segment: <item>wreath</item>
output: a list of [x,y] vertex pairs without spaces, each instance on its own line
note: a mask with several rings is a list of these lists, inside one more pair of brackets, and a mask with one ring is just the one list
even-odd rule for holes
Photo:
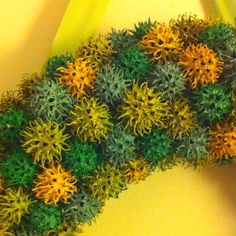
[[221,19],[200,19],[195,15],[184,14],[166,24],[148,20],[134,25],[134,29],[112,30],[106,35],[95,35],[80,45],[75,55],[68,53],[49,58],[42,74],[25,74],[17,90],[4,93],[0,101],[0,235],[72,235],[80,232],[82,224],[91,224],[102,209],[106,200],[110,198],[117,198],[122,191],[126,190],[129,183],[137,183],[156,171],[164,171],[178,165],[192,166],[196,168],[202,166],[230,164],[236,160],[236,26],[224,23]]

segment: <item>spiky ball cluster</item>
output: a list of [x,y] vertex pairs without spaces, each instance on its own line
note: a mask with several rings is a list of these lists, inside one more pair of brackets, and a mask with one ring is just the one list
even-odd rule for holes
[[17,150],[17,151],[7,155],[5,159],[0,163],[0,168],[1,172],[5,179],[7,187],[8,186],[21,185],[26,186],[30,184],[33,184],[33,180],[36,172],[36,167],[32,162],[31,158],[23,152],[21,150]]
[[65,201],[66,203],[70,197],[77,189],[75,185],[76,181],[76,179],[71,175],[69,171],[64,170],[61,165],[57,165],[59,166],[52,166],[48,168],[44,168],[43,172],[37,176],[37,180],[35,182],[35,186],[32,190],[36,195],[37,199],[41,199],[47,204],[54,204],[61,200]]
[[33,74],[25,74],[22,76],[22,80],[18,87],[19,87],[19,97],[23,100],[25,99],[27,103],[28,101],[29,96],[33,95],[34,92],[33,89],[36,85],[40,84],[44,79],[44,77],[43,76],[36,73],[31,73]]
[[183,73],[180,68],[176,65],[170,62],[168,62],[163,65],[159,64],[155,67],[155,68],[152,74],[152,81],[151,81],[154,87],[157,91],[161,92],[166,99],[172,100],[181,95],[185,89],[185,86],[186,80]]
[[125,177],[127,183],[137,183],[142,180],[146,180],[145,179],[150,173],[150,168],[151,170],[149,163],[143,158],[137,158],[133,160],[131,160],[122,167],[122,171]]
[[180,15],[179,15],[177,19],[172,19],[170,22],[170,26],[173,32],[178,32],[178,34],[184,44],[184,46],[188,46],[190,44],[195,44],[199,43],[199,39],[201,32],[208,28],[209,24],[211,23],[207,20],[200,19],[195,15],[184,13],[186,14]]
[[215,159],[230,158],[236,157],[236,127],[227,123],[222,125],[218,124],[216,126],[214,130],[212,131],[212,135],[210,145],[210,150],[212,155]]
[[210,48],[216,49],[219,50],[219,49],[223,50],[227,48],[227,45],[230,45],[236,43],[236,36],[234,30],[234,29],[231,25],[227,24],[221,22],[221,23],[211,26],[201,33],[200,37],[202,42],[208,46]]
[[110,61],[111,56],[114,54],[113,48],[112,41],[108,39],[102,35],[98,35],[97,37],[91,37],[86,41],[83,42],[80,46],[78,50],[78,56],[83,58],[87,58],[88,60],[92,61],[97,65],[99,66]]
[[63,218],[65,221],[69,222],[73,225],[84,224],[84,223],[91,224],[93,221],[96,215],[101,212],[101,209],[103,205],[103,203],[89,194],[83,190],[79,190],[78,194],[73,195],[70,200],[65,206],[62,210]]
[[107,163],[97,169],[93,175],[87,179],[87,187],[91,193],[93,197],[101,201],[103,201],[110,198],[117,198],[121,192],[127,188],[127,187],[124,176],[120,170],[114,165],[113,166],[111,163]]
[[114,163],[118,164],[116,165],[121,165],[133,158],[134,158],[135,148],[135,138],[132,134],[127,131],[124,130],[121,126],[117,125],[115,126],[114,126],[109,134],[107,139],[104,143],[102,149],[103,147],[103,153],[106,158]]
[[193,105],[196,111],[197,111],[197,115],[199,120],[204,123],[206,122],[211,124],[222,121],[229,112],[230,112],[231,108],[231,96],[227,90],[226,87],[220,84],[213,84],[215,85],[210,85],[206,87],[204,87],[196,91],[193,97]]
[[57,69],[61,74],[58,79],[63,85],[68,86],[70,92],[74,98],[80,98],[88,94],[91,89],[93,88],[92,84],[96,79],[96,74],[97,70],[94,66],[94,64],[89,61],[89,60],[81,58],[77,58],[74,63],[72,62],[67,62],[67,66],[65,67],[60,67]]
[[93,98],[89,99],[87,98],[83,98],[79,104],[75,106],[75,110],[71,111],[70,118],[70,123],[67,125],[71,126],[74,131],[75,134],[83,141],[100,142],[102,138],[107,138],[107,135],[108,131],[112,125],[113,124],[109,121],[110,117],[108,106],[105,104],[101,104],[97,99]]
[[195,115],[194,111],[192,111],[188,103],[187,99],[182,99],[175,100],[171,105],[169,111],[169,115],[167,121],[167,127],[168,131],[172,136],[174,138],[178,139],[182,139],[182,138],[190,133],[190,130],[196,126],[195,119]]
[[58,70],[58,68],[62,67],[66,67],[68,62],[74,63],[74,59],[71,54],[67,53],[69,54],[54,56],[48,59],[47,63],[45,67],[45,76],[48,78],[52,79],[56,79],[61,76],[61,74]]
[[200,127],[195,129],[191,130],[190,134],[182,139],[176,150],[177,154],[186,159],[189,163],[196,164],[196,162],[202,159],[207,159],[209,156],[208,147],[209,149],[209,135],[205,128],[201,128]]
[[151,70],[152,65],[150,59],[149,59],[147,54],[143,52],[139,46],[135,44],[120,52],[117,57],[116,62],[116,66],[124,72],[124,75],[126,79],[132,81],[136,79],[137,80],[144,80]]
[[0,101],[0,113],[4,113],[5,112],[9,109],[15,109],[19,107],[21,107],[21,103],[22,101],[19,95],[16,91],[7,91],[2,93]]
[[112,41],[113,48],[115,53],[117,54],[120,50],[124,50],[130,46],[135,42],[135,39],[131,36],[130,32],[126,29],[117,30],[113,28],[112,28],[110,33],[108,33],[107,38],[108,40]]
[[64,142],[68,139],[69,135],[64,133],[64,128],[61,129],[58,123],[50,121],[45,122],[40,119],[31,122],[27,128],[21,133],[22,139],[22,147],[26,150],[24,151],[34,157],[34,162],[40,162],[44,166],[46,161],[52,163],[54,159],[60,160],[62,157],[62,151],[67,149],[68,145]]
[[0,194],[4,191],[5,187],[4,189],[4,180],[0,175]]
[[29,209],[29,207],[32,203],[32,202],[29,195],[23,192],[23,189],[20,187],[16,189],[10,188],[6,189],[4,193],[0,195],[0,218],[1,220],[0,225],[5,222],[6,222],[10,225],[15,224],[20,224],[22,216],[23,216],[28,213]]
[[29,115],[24,112],[20,110],[12,109],[11,109],[6,112],[7,113],[0,114],[0,139],[5,142],[15,142],[19,140],[20,134],[20,133],[25,127],[28,124],[29,120]]
[[70,169],[71,170],[73,175],[79,178],[85,176],[91,175],[92,173],[96,168],[99,164],[99,158],[95,148],[93,144],[87,143],[82,143],[82,142],[78,140],[74,140],[69,144],[71,149],[64,153],[63,164],[63,165],[66,169]]
[[142,40],[140,42],[141,47],[148,53],[153,61],[159,61],[162,63],[167,61],[168,60],[173,59],[177,59],[178,54],[180,50],[182,47],[182,43],[179,37],[178,33],[173,33],[169,26],[164,25],[166,24],[161,24],[157,23],[156,26],[151,29],[147,34],[143,36]]
[[34,203],[30,208],[30,210],[28,218],[32,228],[38,233],[43,233],[47,231],[51,230],[55,228],[60,224],[62,220],[61,211],[59,207],[55,205],[47,205],[41,202],[36,202],[38,203]]
[[45,120],[51,120],[59,122],[63,120],[68,114],[68,110],[70,110],[71,109],[73,104],[73,100],[66,90],[66,89],[56,82],[52,80],[45,80],[41,83],[40,83],[32,88],[33,91],[31,96],[29,96],[29,106],[32,113],[34,117],[39,117]]
[[179,64],[183,67],[185,74],[185,75],[189,82],[189,85],[193,88],[197,88],[197,87],[215,83],[218,79],[222,71],[223,62],[221,61],[217,58],[217,54],[215,53],[205,45],[201,44],[196,45],[196,46],[191,44],[180,56],[179,59]]
[[167,103],[162,101],[162,95],[159,93],[155,93],[153,89],[148,87],[147,83],[144,83],[139,86],[138,83],[133,83],[133,87],[129,90],[126,91],[126,95],[120,108],[120,114],[119,119],[123,120],[125,124],[125,128],[129,128],[137,135],[142,135],[146,133],[150,133],[153,126],[164,127],[163,120],[167,115],[168,107]]
[[113,30],[106,35],[97,35],[80,44],[77,53],[74,57],[69,53],[50,58],[41,74],[25,74],[17,91],[6,92],[0,100],[0,235],[6,236],[11,235],[27,236],[78,235],[83,224],[92,223],[107,199],[116,198],[127,188],[127,184],[139,182],[155,171],[165,171],[179,165],[196,167],[200,166],[229,164],[236,161],[236,33],[235,26],[228,25],[217,19],[199,19],[194,15],[185,14],[165,24],[150,20],[139,22],[131,29]]
[[139,151],[143,156],[146,160],[152,164],[156,164],[166,158],[170,155],[172,154],[173,145],[173,141],[170,136],[163,131],[158,129],[154,129],[151,133],[142,137],[138,140],[138,145]]
[[94,84],[94,92],[95,96],[99,97],[102,101],[106,102],[106,103],[114,105],[121,101],[123,97],[126,88],[130,85],[130,81],[124,78],[124,72],[120,70],[113,66],[107,66],[109,67],[105,67],[102,71],[97,74],[97,79]]
[[134,24],[134,28],[131,32],[134,38],[138,39],[136,40],[141,40],[143,36],[145,36],[154,26],[155,28],[156,22],[157,21],[153,21],[153,23],[149,17],[148,20],[142,22],[138,22],[138,24]]

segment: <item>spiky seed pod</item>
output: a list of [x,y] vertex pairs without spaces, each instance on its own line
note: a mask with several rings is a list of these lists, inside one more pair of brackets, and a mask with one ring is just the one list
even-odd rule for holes
[[35,186],[32,190],[36,195],[37,199],[41,199],[47,204],[55,204],[61,200],[67,202],[68,200],[77,189],[75,185],[76,181],[77,181],[76,178],[71,175],[69,171],[64,170],[60,164],[57,166],[51,166],[48,168],[43,167],[43,172],[37,176],[37,178],[35,182]]
[[[20,83],[18,86],[18,92],[19,96],[22,100],[28,100],[28,97],[32,95],[34,93],[33,88],[37,85],[41,83],[44,79],[44,77],[43,76],[36,73],[31,73],[33,74],[24,74]],[[27,101],[23,101],[25,102]]]
[[113,66],[109,66],[104,68],[101,72],[98,72],[97,77],[97,79],[94,84],[94,88],[93,93],[103,101],[110,104],[114,106],[114,105],[122,100],[125,90],[130,84],[129,80],[124,79],[124,75],[123,71]]
[[24,112],[19,110],[13,109],[9,109],[4,113],[0,114],[0,138],[5,142],[16,142],[18,141],[20,137],[20,133],[25,127],[29,121],[29,115]]
[[130,133],[124,130],[121,126],[117,125],[112,128],[112,129],[108,136],[107,140],[105,140],[102,147],[105,158],[109,160],[114,164],[119,166],[134,158],[135,154],[135,137]]
[[21,107],[21,99],[19,95],[18,95],[16,91],[7,91],[3,93],[2,93],[0,101],[0,114],[5,112],[10,109],[16,109],[20,107]]
[[230,94],[227,90],[225,86],[221,84],[215,84],[207,86],[206,86],[198,90],[194,93],[193,100],[193,106],[194,108],[197,112],[197,116],[200,122],[205,123],[212,124],[216,122],[222,121],[225,117],[230,112],[232,103]]
[[150,173],[150,169],[151,169],[149,164],[145,159],[141,157],[142,158],[137,158],[133,160],[131,160],[127,163],[122,166],[122,171],[127,183],[137,183],[142,180],[146,180],[145,179]]
[[160,61],[158,62],[163,63],[169,60],[176,60],[178,57],[179,51],[180,51],[182,47],[182,43],[179,37],[178,33],[173,33],[171,29],[163,23],[164,24],[157,23],[155,27],[151,28],[151,30],[145,35],[143,37],[140,42],[141,47],[148,53],[153,61]]
[[231,25],[223,23],[221,23],[211,26],[202,32],[200,36],[201,41],[205,44],[210,48],[216,51],[217,51],[220,49],[224,50],[226,49],[228,44],[231,44],[236,43],[236,35],[235,35],[233,27]]
[[64,55],[57,55],[50,58],[49,58],[45,67],[45,76],[48,78],[52,79],[56,79],[61,76],[60,72],[58,72],[58,68],[62,67],[66,67],[68,62],[74,63],[74,59],[73,56],[69,53],[68,53]]
[[228,85],[230,84],[232,88],[232,89],[236,89],[236,50],[236,42],[235,45],[227,45],[225,50],[218,50],[219,56],[219,57],[224,63],[223,71],[221,75],[221,81],[226,84]]
[[4,159],[4,158],[6,155],[6,148],[3,143],[0,142],[0,160]]
[[178,66],[170,62],[168,62],[163,65],[159,64],[155,67],[155,68],[152,74],[152,84],[155,88],[157,91],[162,93],[164,98],[168,100],[172,100],[181,95],[185,88],[186,79],[185,78],[183,73]]
[[106,163],[98,168],[94,173],[93,176],[89,176],[86,181],[88,189],[91,193],[93,197],[101,201],[103,201],[110,198],[118,198],[119,194],[123,191],[127,189],[127,185],[126,184],[125,179],[122,173],[116,166],[111,164],[112,163]]
[[181,165],[183,165],[183,163],[182,159],[175,155],[171,155],[163,159],[156,163],[155,168],[154,170],[159,171],[163,171],[163,172],[167,170],[169,170],[176,166]]
[[208,146],[209,148],[209,135],[208,131],[204,128],[198,127],[198,128],[191,130],[189,136],[185,136],[180,142],[176,150],[176,153],[181,156],[180,157],[185,159],[188,162],[192,164],[198,163],[199,158],[200,159],[208,159],[209,157]]
[[202,86],[215,83],[218,79],[223,70],[223,67],[222,69],[224,63],[220,60],[218,58],[216,53],[205,45],[201,44],[196,45],[190,44],[184,52],[180,54],[179,59],[179,63],[183,68],[186,77],[189,83],[190,87],[194,89],[200,86]]
[[132,129],[135,135],[143,135],[146,133],[150,133],[152,128],[155,126],[157,126],[161,128],[165,126],[163,122],[167,115],[168,110],[168,106],[167,102],[162,102],[162,94],[153,92],[153,88],[148,87],[147,83],[142,83],[140,87],[135,81],[131,89],[126,91],[126,96],[123,101],[123,103],[120,107],[120,115],[118,118],[122,120],[125,124],[125,128]]
[[190,132],[192,128],[196,127],[195,114],[190,108],[189,103],[188,105],[188,100],[184,98],[182,98],[177,100],[170,104],[169,115],[166,121],[168,133],[169,132],[173,138],[177,139],[181,139],[185,136],[189,135]]
[[63,223],[58,226],[58,227],[53,230],[48,231],[45,236],[50,236],[54,235],[59,236],[77,236],[81,233],[83,233],[81,225],[77,225],[75,226],[70,224],[70,222],[63,222]]
[[148,34],[148,33],[151,29],[152,28],[156,26],[156,21],[151,21],[149,17],[148,20],[142,22],[138,22],[138,25],[134,24],[134,29],[130,31],[135,39],[139,41],[144,35]]
[[29,195],[23,192],[22,188],[21,187],[17,188],[18,189],[7,188],[4,193],[0,195],[0,216],[1,222],[7,222],[10,224],[8,225],[16,224],[20,224],[22,216],[28,213],[28,209],[32,202]]
[[62,220],[61,211],[59,207],[55,205],[47,205],[41,202],[37,202],[30,207],[30,211],[28,217],[31,226],[36,232],[41,233],[43,233],[50,230],[54,229],[58,226],[59,226]]
[[0,163],[0,170],[5,179],[6,185],[8,186],[21,185],[25,186],[29,185],[33,183],[34,176],[36,171],[36,167],[32,162],[29,156],[20,150],[16,150],[12,153],[7,155],[5,159]]
[[208,20],[205,20],[197,18],[197,15],[193,14],[195,15],[184,13],[186,14],[179,15],[177,19],[172,19],[169,24],[173,32],[178,32],[178,34],[180,38],[183,42],[185,47],[189,45],[190,44],[198,44],[199,42],[200,33],[206,29],[212,23]]
[[0,193],[1,195],[4,190],[5,190],[4,185],[4,180],[2,176],[0,176]]
[[65,128],[60,128],[58,123],[50,121],[45,122],[40,119],[36,119],[38,120],[31,121],[28,127],[21,133],[22,139],[22,146],[26,152],[34,157],[34,162],[40,162],[43,167],[47,160],[50,164],[55,160],[61,160],[62,156],[62,151],[67,150],[69,146],[65,142],[70,136],[64,133]]
[[230,123],[236,127],[236,89],[234,93],[233,91],[231,96],[232,100],[232,108],[230,113],[227,119]]
[[210,149],[211,154],[215,160],[224,158],[229,159],[236,157],[236,126],[227,123],[222,125],[218,124],[216,125],[214,130],[211,132]]
[[132,81],[136,79],[139,80],[144,80],[145,78],[150,72],[152,68],[152,64],[147,54],[143,52],[139,46],[140,45],[133,45],[122,51],[118,54],[116,61],[116,66],[120,69],[124,71],[125,79]]
[[15,234],[12,234],[14,233],[8,231],[10,226],[8,222],[0,222],[0,235],[5,236],[15,236]]
[[148,162],[155,165],[159,162],[166,158],[167,158],[172,154],[173,148],[173,141],[170,136],[163,131],[158,129],[153,129],[151,133],[142,137],[138,140],[138,147],[139,151]]
[[94,220],[97,214],[101,213],[101,211],[103,204],[102,202],[92,196],[88,193],[82,190],[83,191],[79,191],[72,196],[67,204],[66,203],[62,209],[62,212],[63,218],[66,222],[70,222],[72,225],[85,224],[91,224]]
[[116,53],[120,51],[122,51],[129,47],[133,44],[135,43],[135,41],[134,39],[127,29],[117,30],[113,28],[112,28],[110,33],[107,35],[107,39],[111,41],[113,46],[114,52]]
[[63,165],[66,169],[70,169],[71,170],[73,175],[79,178],[82,177],[90,175],[95,169],[99,164],[98,154],[97,153],[94,146],[92,144],[86,143],[81,143],[81,142],[77,140],[73,140],[70,144],[69,142],[70,149],[64,153],[63,160]]
[[[10,228],[10,230],[14,235],[15,236],[42,236],[42,235],[42,234],[36,232],[32,227],[27,219],[28,215],[24,216],[26,217],[23,217],[21,222],[20,225],[14,225],[14,226]],[[50,235],[44,234],[43,233],[43,236],[48,236]]]
[[95,37],[91,37],[86,41],[82,42],[82,43],[79,48],[77,54],[78,57],[80,57],[88,59],[96,64],[96,66],[101,66],[99,65],[104,64],[110,61],[114,53],[113,48],[112,41],[108,39],[104,36],[103,35],[99,35]]
[[109,113],[108,106],[104,104],[102,104],[96,99],[93,97],[91,98],[83,98],[79,104],[75,106],[74,110],[70,112],[70,123],[67,125],[71,126],[74,132],[81,140],[85,142],[89,141],[94,142],[99,142],[100,144],[102,138],[107,138],[108,131],[113,124],[108,120],[112,117]]
[[94,65],[94,64],[90,62],[90,61],[83,58],[77,58],[74,63],[70,62],[67,62],[67,66],[65,67],[59,67],[57,70],[59,71],[60,75],[58,79],[62,84],[69,87],[69,90],[73,97],[79,99],[84,96],[88,94],[93,87],[92,84],[96,79],[96,74],[97,70]]
[[52,80],[44,80],[44,81],[37,85],[33,87],[33,93],[32,95],[28,97],[29,105],[29,107],[34,117],[39,117],[45,120],[50,120],[59,122],[64,120],[67,116],[68,115],[68,111],[72,108],[74,102],[70,95],[69,95],[64,87],[60,84]]

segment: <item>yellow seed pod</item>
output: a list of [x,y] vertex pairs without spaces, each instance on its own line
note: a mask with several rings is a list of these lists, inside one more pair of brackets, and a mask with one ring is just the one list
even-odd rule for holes
[[7,221],[2,221],[1,219],[0,226],[0,235],[3,236],[14,236],[14,234],[10,232],[8,232],[9,226],[10,228],[10,223]]
[[112,116],[109,114],[108,105],[99,103],[94,97],[89,99],[85,97],[78,105],[76,105],[74,110],[70,112],[70,123],[67,125],[71,126],[74,132],[82,141],[87,142],[87,141],[96,142],[98,141],[100,143],[102,138],[107,138],[108,131],[113,124],[109,120]]
[[77,58],[74,63],[70,62],[67,62],[67,67],[60,67],[56,70],[60,71],[59,78],[60,83],[69,87],[69,90],[73,97],[78,98],[78,99],[88,94],[91,89],[93,89],[92,83],[96,80],[96,74],[97,70],[94,65],[94,64],[89,61],[90,60],[86,60],[83,58]]
[[126,163],[122,168],[122,171],[125,177],[127,183],[137,183],[140,181],[145,179],[150,173],[150,166],[147,162],[143,157],[129,161],[130,162]]
[[141,47],[150,55],[152,60],[155,61],[159,61],[163,63],[171,59],[177,59],[178,54],[182,47],[182,43],[179,37],[178,33],[174,33],[168,25],[167,27],[164,23],[162,24],[158,23],[157,22],[156,27],[151,28],[151,30],[145,35],[143,37],[140,42]]
[[193,44],[188,46],[186,50],[182,53],[180,54],[179,59],[179,64],[183,67],[185,75],[188,81],[190,86],[195,89],[197,87],[215,83],[218,79],[223,70],[223,62],[217,58],[217,54],[212,50],[207,47],[207,46],[203,44],[193,45]]
[[40,162],[43,167],[46,161],[53,164],[54,159],[61,160],[62,156],[62,151],[68,149],[69,147],[65,142],[70,136],[64,133],[65,127],[61,129],[58,123],[50,121],[45,122],[40,119],[31,122],[27,128],[21,133],[22,138],[22,146],[26,152],[26,153],[31,154],[34,158],[34,162]]
[[32,190],[36,195],[37,198],[41,199],[47,204],[56,204],[58,201],[63,200],[66,202],[77,189],[75,185],[76,181],[77,181],[76,178],[71,175],[69,171],[65,171],[60,164],[56,167],[52,166],[48,168],[43,168],[43,172],[37,176],[37,178],[35,182],[35,186]]
[[4,190],[4,180],[0,175],[0,195]]
[[24,74],[20,83],[18,86],[19,90],[18,93],[20,98],[24,100],[24,99],[27,100],[29,96],[31,96],[33,93],[33,87],[38,84],[44,80],[44,77],[36,73],[31,73],[33,74]]
[[162,97],[161,93],[155,93],[153,89],[148,87],[147,83],[144,83],[139,86],[138,83],[134,83],[132,88],[126,91],[126,95],[121,106],[120,105],[119,112],[122,114],[118,118],[123,120],[126,129],[128,128],[132,129],[135,135],[143,135],[147,133],[150,133],[153,126],[156,126],[161,128],[165,127],[164,123],[164,119],[166,118],[168,111],[168,102],[162,102]]
[[112,41],[107,39],[106,37],[102,35],[99,35],[95,37],[90,37],[88,40],[83,42],[80,46],[78,50],[78,56],[81,57],[88,59],[96,64],[97,67],[103,63],[109,62],[111,59],[112,54],[114,54],[113,48]]
[[27,214],[29,206],[34,202],[30,199],[29,195],[24,193],[21,187],[17,188],[19,189],[15,189],[9,188],[5,190],[4,194],[0,195],[0,216],[1,222],[9,223],[9,225],[15,224],[19,224],[23,215]]
[[167,129],[168,131],[174,138],[179,139],[183,138],[184,136],[189,134],[190,130],[195,127],[196,127],[196,122],[194,118],[195,113],[191,110],[189,105],[187,99],[183,98],[175,101],[170,104],[169,117],[168,115],[167,124]]
[[184,46],[188,46],[190,44],[197,44],[199,43],[200,33],[205,30],[210,26],[219,22],[219,19],[213,19],[209,18],[205,19],[201,19],[197,18],[197,15],[190,14],[184,13],[186,14],[179,15],[177,19],[172,19],[169,24],[173,32],[177,33],[183,42]]
[[1,96],[0,101],[0,113],[2,113],[9,109],[9,108],[13,108],[19,106],[21,102],[21,98],[20,97],[17,93],[16,91],[8,91],[4,92]]
[[231,158],[236,157],[236,128],[234,125],[230,124],[217,124],[215,128],[212,132],[211,134],[212,136],[210,144],[210,151],[214,159],[229,158]]

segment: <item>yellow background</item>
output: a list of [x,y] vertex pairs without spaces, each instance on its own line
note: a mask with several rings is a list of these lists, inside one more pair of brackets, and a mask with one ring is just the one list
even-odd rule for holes
[[[95,224],[85,228],[84,236],[236,236],[236,166],[230,166],[219,168],[214,167],[201,169],[200,171],[178,167],[163,173],[155,173],[146,180],[137,185],[130,185],[129,189],[121,194],[120,198],[109,200],[102,214],[98,216]],[[133,23],[150,17],[156,20],[167,21],[172,17],[176,17],[179,13],[190,12],[195,13],[202,17],[204,12],[211,13],[209,3],[211,1],[185,0],[128,0],[92,1],[72,0],[63,22],[63,27],[59,31],[54,42],[52,50],[50,50],[54,37],[69,0],[5,0],[0,2],[0,35],[1,39],[0,50],[0,92],[15,88],[20,79],[20,75],[26,72],[41,71],[47,56],[70,49],[75,50],[81,39],[85,38],[97,28],[97,32],[107,33],[111,26],[118,28],[131,27]],[[76,24],[68,24],[69,20],[74,20]],[[203,8],[207,5],[208,9]]]

